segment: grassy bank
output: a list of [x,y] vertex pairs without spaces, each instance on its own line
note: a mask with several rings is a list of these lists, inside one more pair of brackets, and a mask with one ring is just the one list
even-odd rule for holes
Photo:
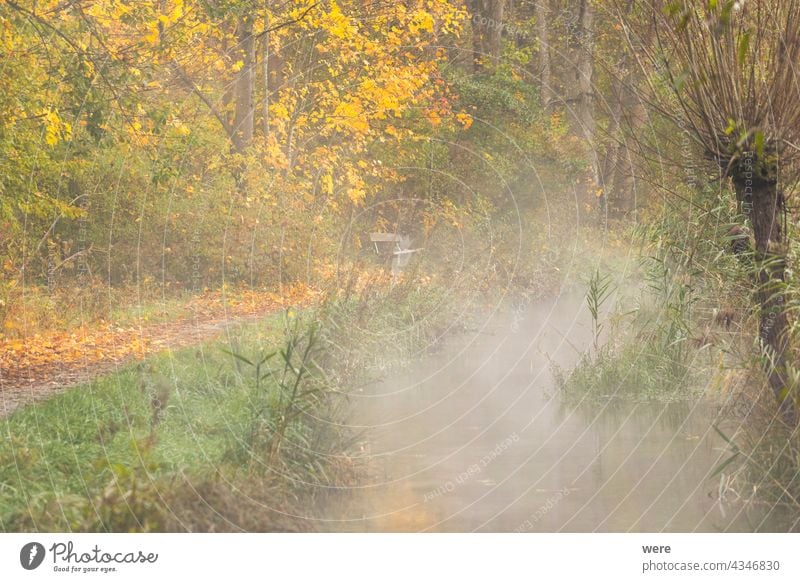
[[[284,354],[293,367],[295,380],[302,372],[298,388],[321,390],[312,362],[295,351],[309,348],[308,336],[298,315],[287,314],[228,330],[226,339],[159,355],[20,411],[7,420],[5,441],[0,453],[3,489],[0,499],[0,517],[4,530],[111,530],[234,529],[244,515],[251,521],[240,525],[258,529],[275,529],[276,512],[290,508],[292,499],[316,494],[314,489],[336,484],[349,470],[343,437],[329,424],[308,421],[307,415],[281,421],[282,434],[262,439],[267,414],[286,419],[301,405],[300,400],[288,401],[288,377],[277,363],[260,371],[270,376],[257,380],[247,364],[227,353],[233,348],[247,360],[266,347]],[[208,507],[203,511],[205,490],[215,497],[255,482],[266,484],[259,502],[265,504],[257,517],[239,509],[233,516]],[[313,402],[305,398],[303,412],[332,417],[335,403],[322,394]]]
[[231,324],[215,339],[194,346],[161,353],[16,412],[3,421],[4,440],[0,448],[0,528],[7,531],[237,531],[315,530],[314,509],[331,492],[356,482],[362,469],[357,442],[363,435],[346,428],[348,391],[421,353],[458,325],[459,297],[422,276],[411,276],[391,286],[384,277],[360,282],[310,308],[285,310],[255,322]]

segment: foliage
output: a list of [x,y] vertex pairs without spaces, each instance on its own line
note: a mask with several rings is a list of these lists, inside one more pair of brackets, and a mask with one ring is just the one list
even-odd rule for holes
[[688,306],[684,288],[667,296],[647,297],[632,313],[617,316],[626,321],[632,332],[627,334],[616,328],[610,334],[610,339],[590,353],[585,353],[574,369],[567,373],[557,368],[554,369],[557,383],[569,400],[589,398],[606,399],[657,400],[661,401],[682,400],[696,391],[697,370],[692,367],[694,359],[698,357],[690,348],[685,310]]
[[608,275],[601,275],[599,271],[595,270],[592,274],[589,282],[589,286],[586,297],[587,304],[592,320],[593,347],[596,352],[599,348],[600,337],[604,326],[601,320],[601,309],[611,294],[613,293],[612,282]]
[[[469,124],[469,115],[456,112],[445,86],[433,82],[441,55],[430,48],[444,36],[457,34],[464,14],[455,6],[441,0],[418,0],[371,7],[355,2],[314,2],[299,0],[253,10],[250,2],[227,2],[95,0],[81,3],[9,2],[0,7],[5,65],[0,76],[4,99],[0,104],[0,201],[0,257],[15,274],[26,272],[25,284],[47,282],[49,290],[70,278],[101,274],[113,286],[152,278],[182,288],[218,287],[222,281],[262,282],[281,276],[287,279],[312,240],[321,246],[335,243],[336,233],[320,228],[313,237],[306,225],[325,225],[401,178],[393,168],[392,159],[433,130]],[[248,121],[257,135],[244,149],[238,147],[236,108],[244,97],[228,90],[241,84],[244,73],[250,74],[247,94],[262,118]],[[264,85],[255,86],[255,63],[243,64],[240,46],[245,32],[273,66]]]

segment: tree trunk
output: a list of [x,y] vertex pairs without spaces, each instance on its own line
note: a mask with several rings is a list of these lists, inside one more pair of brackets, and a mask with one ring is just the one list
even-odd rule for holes
[[[602,175],[604,191],[608,197],[609,206],[612,213],[622,216],[636,210],[633,153],[632,144],[637,143],[639,131],[647,121],[646,109],[640,95],[641,71],[636,64],[636,49],[625,47],[624,52],[618,64],[615,78],[613,96],[615,100],[613,123],[616,133],[616,147],[604,166]],[[624,13],[627,18],[634,8],[634,0],[628,0]],[[647,44],[652,34],[649,30],[639,39]]]
[[578,110],[578,118],[581,124],[583,133],[589,143],[593,143],[595,132],[595,123],[593,103],[593,84],[594,23],[592,7],[589,0],[581,0],[580,29],[580,55],[578,65],[579,85],[579,92],[577,104]]
[[466,5],[471,17],[470,19],[472,31],[472,53],[473,69],[476,74],[483,70],[483,63],[485,51],[484,42],[486,23],[486,18],[482,10],[483,4],[483,0],[466,0]]
[[643,103],[637,93],[638,78],[634,68],[630,68],[629,57],[627,53],[619,63],[617,76],[612,93],[613,103],[609,128],[611,139],[601,170],[600,177],[602,181],[603,193],[611,215],[623,216],[635,210],[636,206],[634,186],[633,154],[631,144],[635,143],[639,131],[646,121],[646,112]]
[[[232,140],[232,136],[230,130],[231,125],[233,121],[232,114],[232,104],[234,101],[234,83],[225,83],[223,89],[221,101],[222,103],[221,113],[224,120],[223,124],[230,139]],[[222,23],[219,27],[223,29],[224,34],[222,35],[221,46],[221,51],[225,57],[226,62],[230,63],[233,59],[233,55],[228,45],[229,27],[226,23]]]
[[636,205],[632,143],[636,143],[638,133],[645,124],[647,119],[645,107],[634,88],[637,78],[631,73],[627,86],[623,88],[622,107],[623,114],[622,118],[624,122],[621,133],[621,143],[617,152],[612,177],[612,190],[614,197],[614,205],[621,214],[626,215],[636,210]]
[[542,108],[549,114],[553,101],[553,94],[551,74],[551,64],[549,34],[549,16],[550,18],[549,0],[536,0],[534,10],[538,40],[538,51],[540,90],[540,99]]
[[602,191],[600,202],[601,207],[607,208],[610,215],[617,214],[616,195],[614,185],[620,157],[622,153],[622,127],[624,79],[621,72],[624,68],[626,59],[624,55],[617,68],[617,73],[614,77],[612,85],[610,98],[611,102],[611,108],[609,112],[609,124],[607,133],[609,137],[608,143],[599,174]]
[[482,71],[489,60],[494,66],[498,63],[502,47],[502,35],[503,23],[506,0],[466,0],[466,5],[471,17],[473,40],[473,68],[476,73]]
[[[262,125],[265,142],[269,137],[269,117],[270,95],[270,46],[269,48],[270,36],[268,32],[263,36],[263,47],[262,58],[264,95],[262,109]],[[267,27],[270,23],[267,21]]]
[[486,10],[488,14],[487,47],[488,54],[493,66],[497,66],[499,62],[502,50],[502,33],[504,21],[504,15],[506,0],[484,0]]
[[765,357],[764,368],[771,388],[787,421],[796,423],[796,413],[794,401],[787,393],[788,386],[787,379],[788,323],[784,293],[787,246],[784,235],[785,206],[783,196],[775,178],[767,177],[760,171],[762,164],[751,156],[743,160],[733,178],[736,193],[745,213],[749,215],[755,240],[757,266],[757,299],[759,306],[759,336]]
[[578,33],[578,59],[576,72],[578,77],[578,94],[575,99],[576,116],[579,134],[585,139],[589,158],[592,183],[589,188],[592,195],[600,183],[599,171],[599,163],[595,146],[595,138],[596,128],[594,110],[593,77],[594,63],[594,15],[590,0],[581,0],[580,5]]
[[268,87],[271,94],[274,94],[282,88],[286,80],[284,74],[285,60],[281,53],[280,47],[273,47],[269,50],[268,77]]
[[237,52],[239,59],[243,64],[236,77],[235,84],[235,107],[232,128],[233,133],[232,140],[235,152],[240,153],[246,150],[252,142],[254,130],[254,114],[255,102],[254,98],[255,78],[255,40],[252,27],[252,22],[248,17],[244,17],[239,20],[237,28],[237,37],[239,44]]

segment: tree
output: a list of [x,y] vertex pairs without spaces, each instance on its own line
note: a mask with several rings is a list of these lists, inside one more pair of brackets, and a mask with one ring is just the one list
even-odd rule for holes
[[594,69],[594,11],[590,0],[580,0],[579,6],[578,25],[575,41],[579,46],[578,59],[576,64],[578,80],[578,91],[575,97],[576,105],[576,116],[581,126],[582,131],[588,142],[593,142],[595,126],[594,115],[594,98],[592,81]]
[[657,105],[660,111],[681,125],[707,158],[719,167],[721,178],[732,182],[740,208],[753,230],[757,257],[757,299],[760,310],[760,337],[769,384],[787,416],[794,418],[794,407],[787,382],[788,320],[782,291],[786,270],[787,244],[785,224],[786,203],[785,194],[797,182],[798,141],[800,137],[800,87],[794,67],[800,60],[800,0],[712,0],[705,2],[686,0],[654,0],[645,4],[649,17],[654,23],[655,41],[651,47],[643,49],[644,57],[666,80],[665,86],[653,89],[652,94],[665,97]]
[[470,13],[473,33],[473,64],[476,72],[483,69],[487,60],[495,65],[499,60],[502,48],[502,33],[504,26],[504,14],[507,0],[466,0],[466,5]]
[[237,49],[236,53],[238,57],[236,64],[241,63],[241,67],[236,76],[235,87],[235,106],[232,126],[232,140],[235,150],[241,154],[252,143],[254,132],[255,89],[255,40],[253,30],[253,21],[250,15],[239,16],[236,28]]
[[583,136],[589,148],[591,158],[592,176],[594,187],[599,184],[599,170],[596,158],[595,143],[596,124],[594,110],[594,87],[593,83],[594,65],[594,11],[591,0],[579,0],[578,26],[575,40],[579,47],[576,69],[578,80],[578,92],[574,99],[575,103],[576,116],[580,132]]
[[536,22],[536,26],[538,46],[538,57],[540,88],[540,98],[542,106],[549,113],[554,99],[554,94],[552,86],[549,30],[550,22],[550,4],[549,0],[536,0],[534,7],[534,14]]
[[600,169],[597,157],[596,140],[597,127],[595,113],[595,13],[594,0],[573,0],[560,12],[559,19],[565,27],[565,42],[553,53],[557,56],[554,69],[559,75],[560,95],[559,102],[563,103],[571,134],[581,142],[580,148],[586,160],[588,173],[581,189],[582,197],[587,201],[598,189],[600,182]]
[[[602,189],[602,202],[611,216],[624,216],[636,209],[634,186],[634,172],[637,156],[636,146],[638,133],[646,120],[646,108],[641,94],[643,81],[642,71],[636,65],[636,56],[638,50],[624,42],[620,42],[619,34],[613,33],[613,48],[606,58],[614,64],[609,65],[609,86],[607,99],[603,100],[608,118],[608,123],[605,129],[605,150],[599,169],[600,185]],[[610,17],[606,22],[612,24],[615,18],[625,22],[631,22],[635,1],[627,0],[621,13]],[[645,27],[638,35],[649,43],[652,36],[649,31],[653,27]]]

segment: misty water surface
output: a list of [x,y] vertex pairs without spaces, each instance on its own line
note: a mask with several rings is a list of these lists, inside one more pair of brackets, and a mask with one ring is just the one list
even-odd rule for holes
[[571,293],[527,306],[499,309],[481,318],[477,329],[449,338],[437,353],[429,354],[416,364],[364,389],[354,397],[356,412],[352,422],[366,429],[365,451],[378,469],[370,485],[351,491],[349,499],[329,509],[330,530],[366,531],[502,531],[506,532],[747,531],[780,529],[766,512],[719,498],[720,477],[709,477],[717,465],[729,455],[723,442],[710,426],[718,411],[703,399],[689,402],[626,402],[614,399],[566,405],[553,385],[552,364],[568,369],[591,344],[591,328],[582,293]]

